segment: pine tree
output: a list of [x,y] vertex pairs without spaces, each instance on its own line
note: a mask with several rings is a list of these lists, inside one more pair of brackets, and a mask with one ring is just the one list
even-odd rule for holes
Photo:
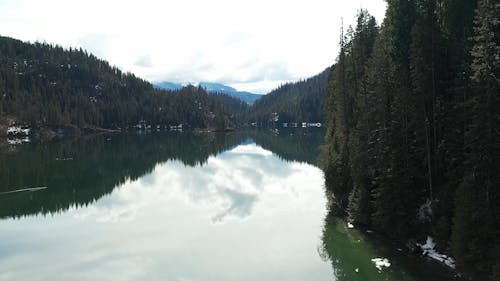
[[409,53],[411,42],[411,32],[415,18],[415,6],[413,1],[388,1],[388,7],[382,29],[386,34],[382,38],[388,40],[380,45],[387,49],[385,53],[389,58],[389,76],[383,80],[390,79],[387,83],[392,87],[384,99],[388,101],[383,125],[384,147],[380,150],[381,154],[376,156],[384,163],[384,168],[377,177],[377,187],[373,190],[374,200],[374,207],[373,220],[377,227],[392,235],[401,235],[405,236],[414,231],[412,217],[417,206],[415,174],[417,160],[412,153],[414,151],[415,137],[414,130],[416,121],[413,114],[413,105],[411,101]]
[[439,198],[439,202],[436,202],[434,215],[436,222],[435,228],[437,244],[447,244],[450,239],[454,205],[453,196],[448,195],[455,194],[464,176],[465,148],[465,135],[467,120],[466,102],[471,92],[470,72],[471,54],[470,56],[471,43],[470,39],[473,29],[473,17],[477,4],[477,0],[444,0],[442,4],[441,14],[439,18],[446,53],[441,56],[447,59],[444,66],[441,84],[446,87],[440,94],[437,116],[441,122],[442,136],[437,145],[441,148],[442,170],[441,175],[445,181],[435,193],[435,197]]
[[[467,149],[464,178],[462,184],[462,188],[457,190],[455,214],[452,239],[452,246],[458,262],[462,265],[473,263],[476,268],[482,271],[493,273],[498,279],[500,275],[500,208],[498,204],[500,197],[499,185],[500,187],[500,169],[498,162],[500,155],[500,111],[499,95],[500,89],[499,83],[500,67],[500,21],[497,17],[500,13],[500,2],[488,0],[479,1],[474,24],[473,48],[471,52],[473,60],[471,64],[473,89],[471,95],[467,101],[469,114],[466,135],[466,145]],[[475,199],[475,204],[465,205],[460,201],[465,195]],[[477,228],[472,228],[464,222],[477,220],[481,221]]]
[[330,125],[327,133],[327,161],[325,171],[325,185],[332,193],[334,197],[334,201],[333,205],[339,208],[344,215],[348,204],[348,198],[352,187],[349,172],[348,131],[348,113],[349,103],[347,79],[347,45],[342,28],[340,43],[340,51],[335,68],[333,68],[328,81],[327,108],[327,123]]
[[378,28],[375,19],[371,16],[365,10],[361,10],[358,14],[357,24],[352,44],[352,50],[353,80],[350,87],[354,90],[352,96],[353,111],[351,124],[352,128],[350,135],[349,146],[350,156],[349,160],[350,166],[350,173],[352,177],[352,190],[349,198],[348,209],[349,219],[358,224],[369,225],[371,209],[371,193],[372,187],[369,180],[367,160],[368,156],[369,121],[365,112],[371,109],[367,99],[368,94],[365,82],[365,75],[368,65],[378,33]]

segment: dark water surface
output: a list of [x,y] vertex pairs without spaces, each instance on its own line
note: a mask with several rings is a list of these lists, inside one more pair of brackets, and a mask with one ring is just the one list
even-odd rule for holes
[[[25,144],[0,152],[0,280],[263,280],[410,280],[435,281],[447,280],[441,267],[418,258],[408,257],[355,229],[349,229],[341,222],[328,216],[322,173],[317,164],[324,130],[296,130],[292,131],[255,131],[226,134],[197,134],[184,133],[136,135],[103,135],[39,144]],[[373,258],[387,258],[392,265],[379,270],[375,266]]]

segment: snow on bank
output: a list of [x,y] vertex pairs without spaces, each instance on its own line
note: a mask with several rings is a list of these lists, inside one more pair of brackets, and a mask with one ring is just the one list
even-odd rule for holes
[[13,125],[8,127],[6,132],[8,137],[7,142],[11,145],[17,145],[25,143],[30,142],[29,135],[31,131],[29,127],[25,125],[21,126],[17,126]]
[[451,257],[438,253],[435,249],[435,244],[433,241],[432,237],[428,236],[425,244],[421,244],[417,243],[417,247],[418,246],[422,249],[423,253],[423,255],[426,255],[431,258],[439,261],[443,263],[452,268],[455,268],[455,260]]
[[27,137],[23,138],[21,138],[7,139],[8,144],[13,145],[17,145],[25,143],[29,143],[30,141],[31,140]]
[[390,267],[391,265],[391,264],[387,258],[374,258],[370,260],[375,264],[375,266],[379,271],[382,270],[383,267]]
[[24,128],[20,126],[10,126],[9,128],[8,126],[7,133],[9,135],[29,135],[29,134],[31,130],[30,128]]

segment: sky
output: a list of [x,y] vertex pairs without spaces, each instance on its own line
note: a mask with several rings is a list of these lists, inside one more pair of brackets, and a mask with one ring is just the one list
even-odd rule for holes
[[66,47],[81,47],[125,71],[130,72],[151,82],[167,81],[180,83],[219,82],[241,90],[264,94],[284,83],[310,77],[320,72],[334,63],[338,49],[342,18],[346,29],[349,24],[354,25],[357,11],[361,8],[367,9],[381,23],[387,6],[384,0],[252,0],[169,0],[165,1],[145,0],[138,1],[126,0],[117,1],[113,0],[0,0],[0,35],[32,42],[38,41],[56,44]]

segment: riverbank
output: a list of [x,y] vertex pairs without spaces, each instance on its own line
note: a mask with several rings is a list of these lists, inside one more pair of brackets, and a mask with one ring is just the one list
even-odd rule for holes
[[197,133],[228,132],[232,132],[238,129],[234,127],[218,128],[213,127],[201,128],[192,128],[187,124],[181,124],[173,126],[161,125],[157,125],[153,126],[144,124],[132,126],[128,126],[123,128],[105,128],[94,126],[86,126],[80,127],[72,124],[64,125],[46,125],[32,126],[19,120],[18,118],[11,116],[0,116],[0,144],[20,144],[32,141],[49,141],[55,139],[70,137],[78,137],[85,135],[100,133],[106,133],[129,132],[133,131],[150,133],[151,132],[178,131],[176,132],[191,131]]

